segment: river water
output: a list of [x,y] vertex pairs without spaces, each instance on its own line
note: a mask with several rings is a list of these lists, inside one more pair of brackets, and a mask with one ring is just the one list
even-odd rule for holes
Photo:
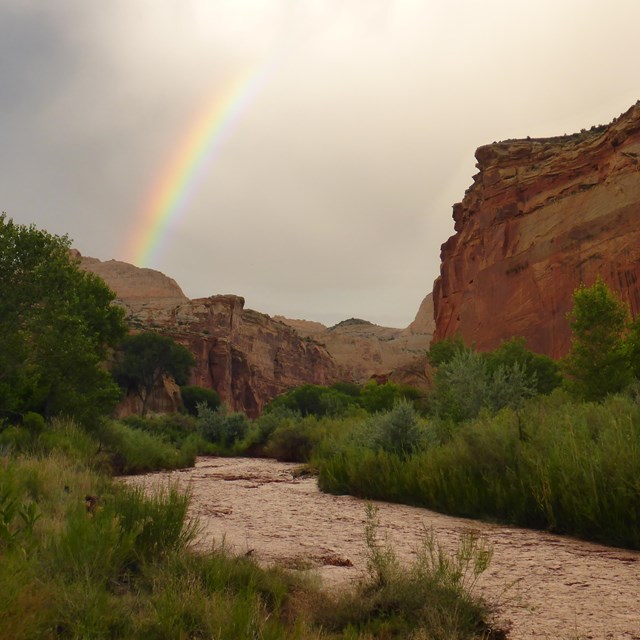
[[[380,534],[388,539],[402,560],[410,561],[426,530],[431,530],[444,548],[454,549],[461,533],[471,530],[485,538],[494,548],[491,566],[478,583],[479,592],[494,606],[497,621],[513,640],[548,639],[640,640],[640,553],[608,547],[546,533],[445,516],[425,509],[376,501],[380,523]],[[328,588],[339,588],[359,579],[366,567],[364,537],[365,501],[348,496],[333,496],[319,492],[314,478],[294,478],[297,465],[261,459],[203,457],[198,459],[195,468],[126,478],[127,482],[144,484],[150,488],[174,481],[192,493],[191,514],[200,521],[201,531],[197,544],[202,550],[223,542],[234,551],[251,555],[264,564],[277,563],[288,567],[315,571]]]

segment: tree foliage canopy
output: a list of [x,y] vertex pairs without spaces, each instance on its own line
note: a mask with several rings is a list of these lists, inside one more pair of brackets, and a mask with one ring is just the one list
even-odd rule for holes
[[179,385],[187,383],[194,362],[194,358],[190,351],[167,336],[152,332],[147,332],[138,334],[126,336],[121,345],[122,355],[114,370],[114,375],[122,387],[135,392],[142,401],[142,415],[146,414],[150,397],[153,390],[160,382],[164,375],[170,375]]
[[573,335],[571,349],[564,362],[564,368],[569,377],[568,386],[575,395],[586,400],[602,400],[607,394],[619,391],[631,381],[633,373],[629,356],[629,347],[625,335],[627,326],[628,314],[627,306],[612,292],[599,277],[592,287],[581,285],[574,293],[574,306],[569,316]]
[[84,420],[111,409],[119,397],[119,389],[103,365],[109,350],[125,333],[123,309],[113,304],[116,296],[98,276],[81,270],[70,252],[70,240],[65,236],[55,236],[31,226],[17,225],[2,213],[0,223],[0,407],[5,413],[19,415],[32,410],[48,417],[58,414],[66,414]]

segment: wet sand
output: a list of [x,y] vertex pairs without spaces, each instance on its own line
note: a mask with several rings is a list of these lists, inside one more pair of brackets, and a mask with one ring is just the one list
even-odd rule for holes
[[[414,555],[426,528],[431,530],[446,549],[454,549],[462,532],[473,530],[487,539],[494,549],[492,564],[478,584],[479,592],[494,606],[497,620],[513,640],[548,639],[640,640],[640,553],[593,544],[567,537],[446,516],[424,509],[376,501],[380,523],[380,534],[387,537],[401,559],[408,560]],[[202,529],[196,546],[204,550],[222,542],[236,553],[248,553],[264,564],[276,563],[292,568],[313,569],[328,588],[347,586],[361,576],[366,566],[364,538],[365,501],[348,496],[332,496],[319,492],[314,478],[294,478],[293,471],[298,465],[260,459],[232,458],[199,458],[194,469],[126,478],[127,482],[145,484],[148,488],[171,481],[192,491],[191,515],[198,518]]]

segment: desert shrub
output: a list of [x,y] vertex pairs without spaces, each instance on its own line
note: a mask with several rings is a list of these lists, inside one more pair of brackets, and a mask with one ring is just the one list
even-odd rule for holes
[[314,445],[318,438],[313,436],[318,427],[318,420],[312,415],[305,418],[293,418],[280,422],[271,435],[264,449],[264,454],[282,461],[297,462],[307,462],[310,458]]
[[528,401],[517,410],[505,408],[497,413],[481,412],[478,418],[457,425],[441,438],[442,426],[433,421],[425,427],[429,445],[402,457],[395,452],[375,450],[360,429],[355,428],[332,444],[316,447],[313,464],[319,469],[318,483],[323,491],[346,493],[368,498],[403,502],[461,516],[495,519],[505,522],[571,534],[615,545],[640,548],[640,489],[637,480],[637,470],[640,466],[640,408],[634,399],[626,395],[610,396],[601,404],[571,401],[565,391],[557,390],[548,396],[540,396]]
[[217,392],[212,389],[195,386],[183,386],[181,389],[181,396],[185,408],[190,415],[198,416],[197,405],[204,402],[210,409],[215,410],[221,405],[221,401]]
[[550,357],[530,351],[526,347],[526,342],[524,338],[515,338],[502,342],[497,349],[483,355],[487,360],[489,371],[494,372],[499,368],[513,369],[516,365],[523,370],[526,376],[531,382],[535,382],[535,389],[537,394],[549,394],[563,383],[559,364]]
[[485,355],[469,350],[457,352],[450,361],[440,366],[436,372],[434,389],[431,400],[435,412],[438,416],[458,422],[475,418],[484,407],[494,412],[506,407],[518,408],[528,398],[537,393],[537,382],[535,373],[529,373],[521,363],[515,360],[512,364],[499,364],[492,371]]
[[372,417],[364,428],[372,431],[372,439],[374,447],[378,447],[389,453],[394,453],[402,457],[407,456],[419,449],[424,440],[425,433],[416,410],[410,402],[405,400],[397,403],[392,410]]
[[312,384],[306,384],[295,388],[277,397],[269,403],[265,409],[267,413],[277,410],[284,409],[298,413],[304,417],[311,415],[319,417],[327,415],[334,416],[344,415],[350,407],[356,404],[352,395],[338,389]]
[[244,413],[236,412],[228,412],[227,408],[223,405],[216,410],[213,410],[203,403],[198,403],[197,408],[198,413],[197,424],[198,432],[203,438],[209,442],[220,445],[224,448],[229,448],[243,439],[247,435],[249,428],[249,421]]
[[132,428],[120,422],[112,421],[106,423],[100,434],[100,440],[108,451],[110,463],[114,472],[122,474],[136,474],[161,469],[171,469],[192,466],[195,460],[195,454],[192,447],[187,447],[183,450],[174,446],[163,438],[138,429]]
[[192,416],[178,413],[170,413],[144,417],[137,415],[131,415],[121,419],[121,422],[132,428],[144,431],[156,437],[158,437],[176,446],[180,447],[188,437],[190,438],[198,432],[196,420]]

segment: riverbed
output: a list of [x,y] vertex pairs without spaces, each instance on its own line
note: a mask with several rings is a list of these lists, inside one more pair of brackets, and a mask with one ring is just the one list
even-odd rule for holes
[[[478,590],[494,607],[498,624],[509,630],[508,637],[514,640],[544,639],[640,640],[640,553],[603,546],[547,533],[451,517],[424,509],[376,501],[380,523],[379,533],[391,543],[402,561],[411,559],[427,531],[432,531],[440,544],[452,551],[463,532],[472,531],[487,540],[494,549],[492,563],[477,585]],[[174,481],[192,493],[190,516],[199,519],[201,530],[195,546],[204,550],[223,543],[236,553],[251,555],[264,565],[274,563],[316,574],[327,588],[347,587],[362,576],[367,567],[364,539],[365,501],[348,496],[333,496],[319,492],[314,477],[296,477],[298,465],[263,459],[199,457],[195,468],[126,478],[126,482],[154,487]]]

